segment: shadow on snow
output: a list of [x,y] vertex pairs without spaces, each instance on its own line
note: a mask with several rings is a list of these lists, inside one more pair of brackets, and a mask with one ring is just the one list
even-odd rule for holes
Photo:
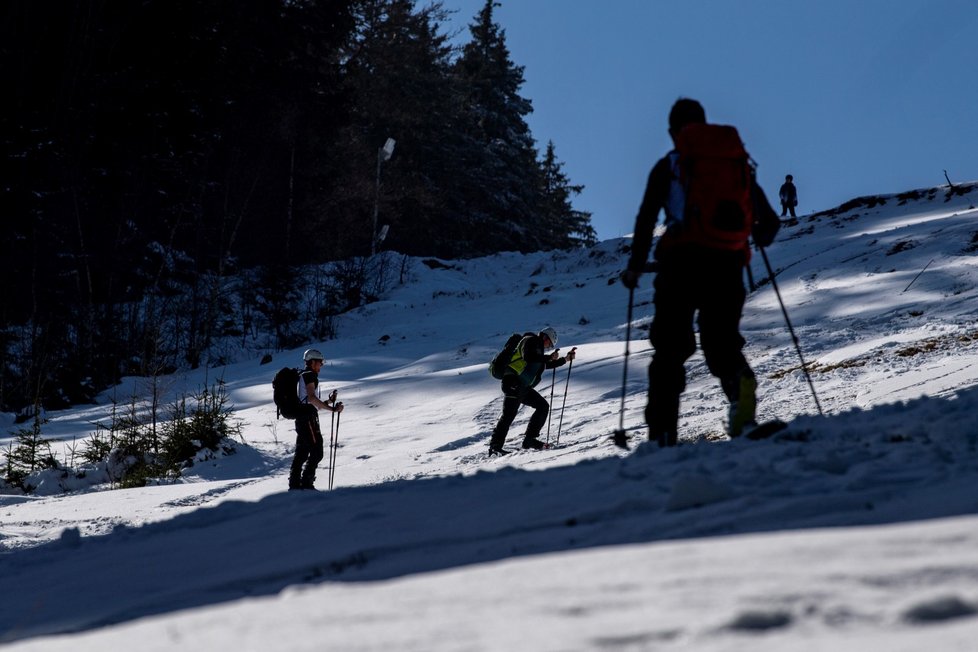
[[137,528],[120,527],[105,536],[81,537],[76,530],[66,530],[58,542],[0,555],[7,604],[0,612],[0,642],[89,629],[190,608],[213,605],[250,596],[270,596],[300,584],[376,581],[526,556],[636,543],[795,529],[879,524],[974,513],[973,487],[978,475],[976,412],[978,388],[972,387],[949,398],[926,398],[823,418],[801,417],[773,440],[686,444],[670,450],[644,443],[630,453],[537,472],[496,465],[496,471],[319,492],[273,494],[255,503],[229,502]]

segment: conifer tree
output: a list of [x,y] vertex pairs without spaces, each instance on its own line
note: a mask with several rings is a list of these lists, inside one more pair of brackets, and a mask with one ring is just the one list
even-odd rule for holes
[[553,234],[553,241],[547,244],[559,248],[584,245],[593,245],[596,241],[596,234],[590,223],[591,213],[573,209],[571,198],[581,193],[585,186],[572,184],[562,170],[564,164],[557,159],[554,142],[549,140],[542,163],[542,210],[547,232]]
[[540,198],[537,192],[540,173],[535,145],[524,117],[533,111],[531,102],[519,94],[524,81],[523,68],[512,61],[506,42],[505,33],[494,20],[493,9],[500,5],[492,0],[487,0],[470,28],[472,41],[465,45],[455,68],[463,86],[465,109],[470,113],[468,124],[473,138],[484,147],[484,155],[478,163],[478,175],[482,180],[481,186],[473,189],[474,204],[485,207],[485,220],[491,223],[499,243],[523,251],[537,249],[545,245],[547,235],[540,230],[545,227],[540,218]]
[[[236,318],[226,289],[228,277],[247,271],[266,286],[255,297],[277,292],[273,278],[291,279],[289,266],[362,256],[371,251],[373,206],[391,230],[384,247],[408,254],[453,257],[570,246],[594,239],[587,213],[573,210],[569,201],[581,188],[568,183],[551,151],[541,162],[526,120],[533,106],[521,93],[524,69],[514,63],[494,13],[498,3],[487,0],[469,26],[470,42],[454,47],[441,27],[448,15],[440,3],[424,0],[182,0],[142,3],[119,0],[79,0],[66,9],[55,0],[10,0],[0,10],[0,86],[9,92],[0,106],[0,190],[0,246],[0,292],[0,409],[17,410],[37,404],[50,409],[90,399],[121,376],[217,362],[213,349],[235,331],[245,345],[248,302]],[[388,137],[397,141],[394,157],[384,164],[378,193],[378,150]],[[291,332],[273,323],[267,332],[287,341]]]
[[[384,246],[409,254],[463,255],[465,246],[454,239],[465,231],[458,229],[455,170],[464,158],[464,130],[460,128],[456,82],[451,73],[451,47],[446,36],[437,30],[446,13],[437,2],[417,11],[414,0],[363,0],[357,9],[357,36],[348,46],[345,83],[356,111],[336,144],[333,171],[336,181],[327,211],[336,231],[342,234],[342,242],[334,243],[342,257],[369,253],[373,236],[372,209],[379,201],[380,224],[390,224],[390,234]],[[379,149],[389,137],[396,141],[394,157],[382,164],[379,194],[376,182]]]

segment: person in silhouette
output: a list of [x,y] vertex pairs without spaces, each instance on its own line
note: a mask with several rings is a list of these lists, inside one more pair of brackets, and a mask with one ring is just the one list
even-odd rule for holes
[[343,403],[335,401],[338,393],[334,390],[325,402],[320,399],[318,374],[324,363],[324,355],[317,349],[305,350],[303,357],[305,365],[296,389],[301,403],[298,415],[295,421],[296,439],[296,446],[289,477],[289,490],[315,489],[316,470],[319,462],[324,458],[324,442],[318,415],[319,410],[328,410],[340,414],[344,408]]
[[782,209],[781,217],[790,212],[791,217],[796,217],[795,208],[798,202],[796,186],[793,183],[793,176],[789,173],[785,178],[785,182],[781,187],[779,193]]
[[[742,275],[751,255],[748,240],[752,230],[755,243],[765,247],[773,241],[781,222],[753,178],[746,152],[732,127],[707,126],[704,108],[695,100],[684,98],[674,103],[669,116],[669,132],[677,147],[653,166],[636,220],[630,257],[620,280],[633,291],[646,268],[659,211],[665,211],[665,229],[655,248],[654,315],[649,333],[655,351],[649,366],[648,402],[645,410],[649,439],[667,447],[677,444],[680,397],[686,386],[685,362],[696,350],[694,320],[698,323],[700,343],[710,372],[718,379],[729,402],[728,435],[738,436],[755,421],[756,378],[741,350],[746,342],[738,329],[746,294]],[[737,239],[720,245],[702,236],[702,219],[687,200],[696,196],[697,190],[682,183],[681,174],[692,176],[691,164],[680,160],[680,151],[697,136],[715,134],[718,130],[733,138],[738,155],[730,159],[735,172],[698,181],[700,189],[720,187],[719,181],[734,179],[738,201],[732,210],[740,218]],[[721,216],[721,203],[716,203],[715,215]],[[696,214],[687,217],[688,208]]]
[[572,350],[565,356],[559,357],[557,350],[548,354],[544,352],[555,347],[558,338],[554,328],[546,327],[537,334],[528,334],[520,341],[501,381],[501,386],[504,397],[502,413],[492,434],[489,449],[490,456],[509,454],[503,447],[510,427],[516,416],[521,405],[527,405],[535,409],[523,437],[522,448],[540,450],[547,445],[539,439],[539,433],[546,422],[550,407],[547,401],[534,388],[540,381],[544,370],[556,368],[574,359],[576,351]]

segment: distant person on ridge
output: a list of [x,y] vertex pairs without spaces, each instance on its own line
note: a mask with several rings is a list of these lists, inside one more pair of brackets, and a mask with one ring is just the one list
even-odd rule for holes
[[700,343],[710,372],[719,379],[729,403],[728,434],[735,438],[755,422],[756,378],[741,350],[746,343],[738,329],[746,294],[743,281],[744,269],[750,258],[749,236],[760,246],[770,245],[781,223],[756,182],[746,153],[734,127],[707,124],[703,107],[695,100],[683,98],[674,103],[669,116],[669,133],[677,147],[653,166],[636,220],[630,258],[621,279],[626,288],[634,289],[646,267],[658,214],[664,209],[666,228],[655,248],[654,314],[649,333],[654,352],[649,368],[648,401],[645,414],[651,440],[668,447],[677,444],[680,397],[686,386],[685,362],[696,350],[694,319],[698,322]]
[[781,216],[785,216],[788,211],[792,217],[796,217],[795,208],[798,202],[796,186],[793,183],[793,176],[788,174],[785,179],[785,183],[781,186],[779,194],[782,207],[782,211]]
[[320,399],[318,374],[324,363],[324,355],[317,349],[305,350],[303,357],[305,364],[296,389],[301,403],[295,425],[297,435],[295,452],[289,478],[289,490],[315,489],[314,484],[318,463],[324,458],[324,440],[320,426],[318,410],[328,410],[340,414],[344,407],[342,402],[336,402],[337,392],[333,391],[325,402]]
[[522,444],[522,448],[539,450],[546,446],[538,437],[541,430],[547,419],[550,407],[548,403],[534,388],[539,382],[545,369],[556,368],[575,358],[574,349],[563,357],[558,357],[557,350],[547,355],[544,350],[555,348],[557,337],[554,328],[546,327],[537,334],[530,333],[521,338],[500,382],[504,397],[502,414],[492,434],[489,449],[489,455],[504,455],[510,452],[503,448],[510,427],[516,416],[521,405],[528,405],[535,410],[529,421]]

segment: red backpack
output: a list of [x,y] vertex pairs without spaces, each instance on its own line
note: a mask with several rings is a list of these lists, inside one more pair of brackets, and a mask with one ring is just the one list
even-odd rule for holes
[[676,138],[679,166],[679,180],[685,191],[684,227],[678,237],[679,241],[724,250],[745,250],[749,253],[748,240],[751,235],[753,221],[753,209],[751,193],[752,173],[749,157],[735,128],[731,126],[706,124],[689,124],[682,129]]

